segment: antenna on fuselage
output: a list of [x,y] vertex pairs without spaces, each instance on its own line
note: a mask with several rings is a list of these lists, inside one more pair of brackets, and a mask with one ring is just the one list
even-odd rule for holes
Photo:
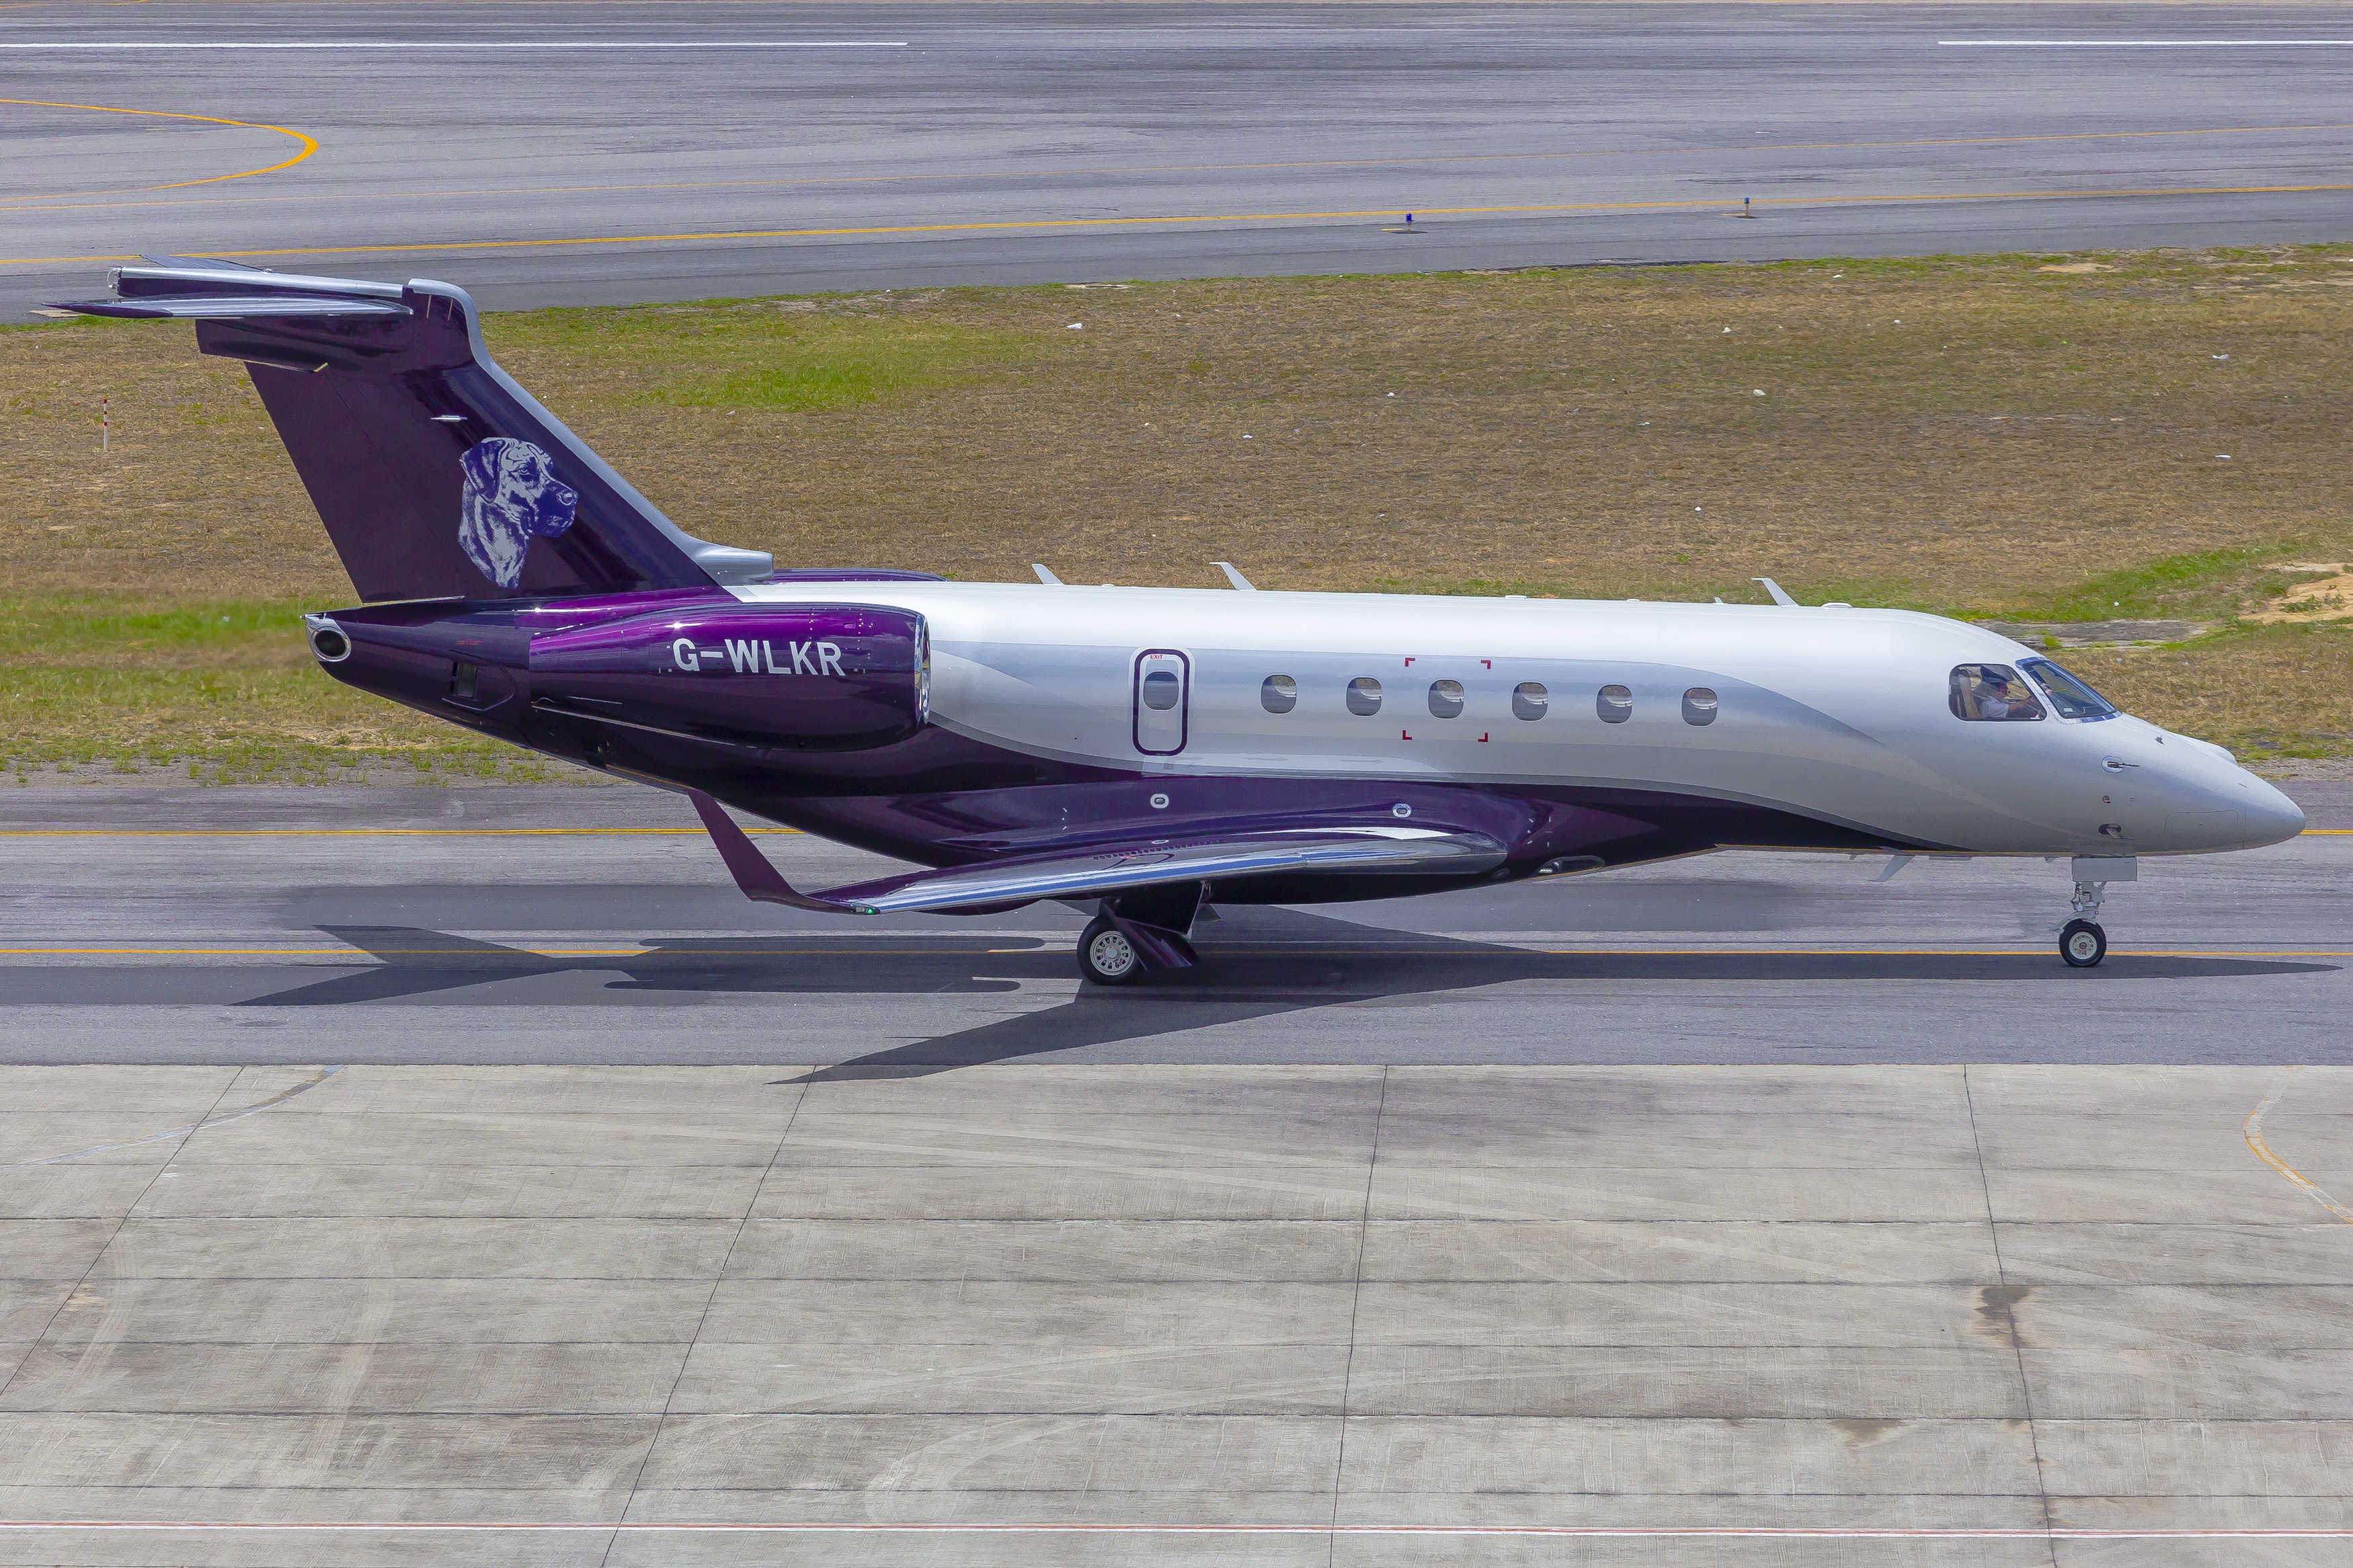
[[1751,580],[1764,585],[1775,605],[1790,607],[1798,607],[1798,602],[1769,577],[1758,577]]
[[1032,569],[1043,585],[1064,585],[1061,580],[1043,563],[1032,563]]
[[1218,561],[1211,563],[1220,569],[1235,590],[1248,592],[1257,592],[1254,584],[1242,575],[1233,564],[1228,562]]

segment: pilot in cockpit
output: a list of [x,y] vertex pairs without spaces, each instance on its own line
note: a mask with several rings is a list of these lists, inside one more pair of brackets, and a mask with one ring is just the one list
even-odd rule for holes
[[2004,721],[2041,719],[2042,706],[2022,678],[2007,667],[1997,665],[1962,665],[1954,669],[1952,682],[1952,708],[1957,716],[1971,721]]

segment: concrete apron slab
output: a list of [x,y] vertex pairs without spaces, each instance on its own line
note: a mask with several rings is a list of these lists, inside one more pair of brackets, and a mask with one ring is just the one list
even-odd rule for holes
[[1514,1069],[995,1066],[908,1079],[830,1080],[778,1068],[258,1068],[137,1082],[104,1070],[0,1068],[0,1564],[1351,1563],[2061,1563],[2353,1561],[2353,1387],[2340,1349],[2353,1302],[2353,1228],[2322,1202],[2353,1195],[2353,1069],[1842,1068],[1775,1072],[1686,1067]]

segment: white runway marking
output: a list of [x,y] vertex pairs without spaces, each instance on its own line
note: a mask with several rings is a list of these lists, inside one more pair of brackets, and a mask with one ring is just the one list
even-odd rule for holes
[[2104,1529],[2059,1527],[1952,1529],[1715,1527],[1595,1527],[1521,1525],[988,1523],[767,1522],[328,1522],[0,1521],[0,1531],[376,1532],[754,1533],[1182,1535],[1442,1536],[1653,1540],[1742,1539],[1796,1540],[2353,1540],[2353,1528]]
[[718,40],[469,40],[465,41],[401,40],[291,40],[260,41],[206,40],[173,41],[5,42],[0,49],[22,51],[86,50],[109,51],[150,50],[418,50],[616,49],[901,48],[910,47],[906,41]]

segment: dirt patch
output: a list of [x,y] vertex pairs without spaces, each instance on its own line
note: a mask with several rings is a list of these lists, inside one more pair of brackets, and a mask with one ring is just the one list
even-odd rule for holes
[[2306,624],[2353,618],[2353,576],[2341,563],[2290,563],[2281,568],[2282,572],[2319,574],[2316,580],[2308,580],[2274,598],[2268,605],[2244,617],[2257,624]]
[[2033,647],[2050,649],[2085,648],[2121,648],[2183,642],[2214,629],[2211,623],[2162,620],[2114,620],[2093,622],[1978,623],[1986,628]]

